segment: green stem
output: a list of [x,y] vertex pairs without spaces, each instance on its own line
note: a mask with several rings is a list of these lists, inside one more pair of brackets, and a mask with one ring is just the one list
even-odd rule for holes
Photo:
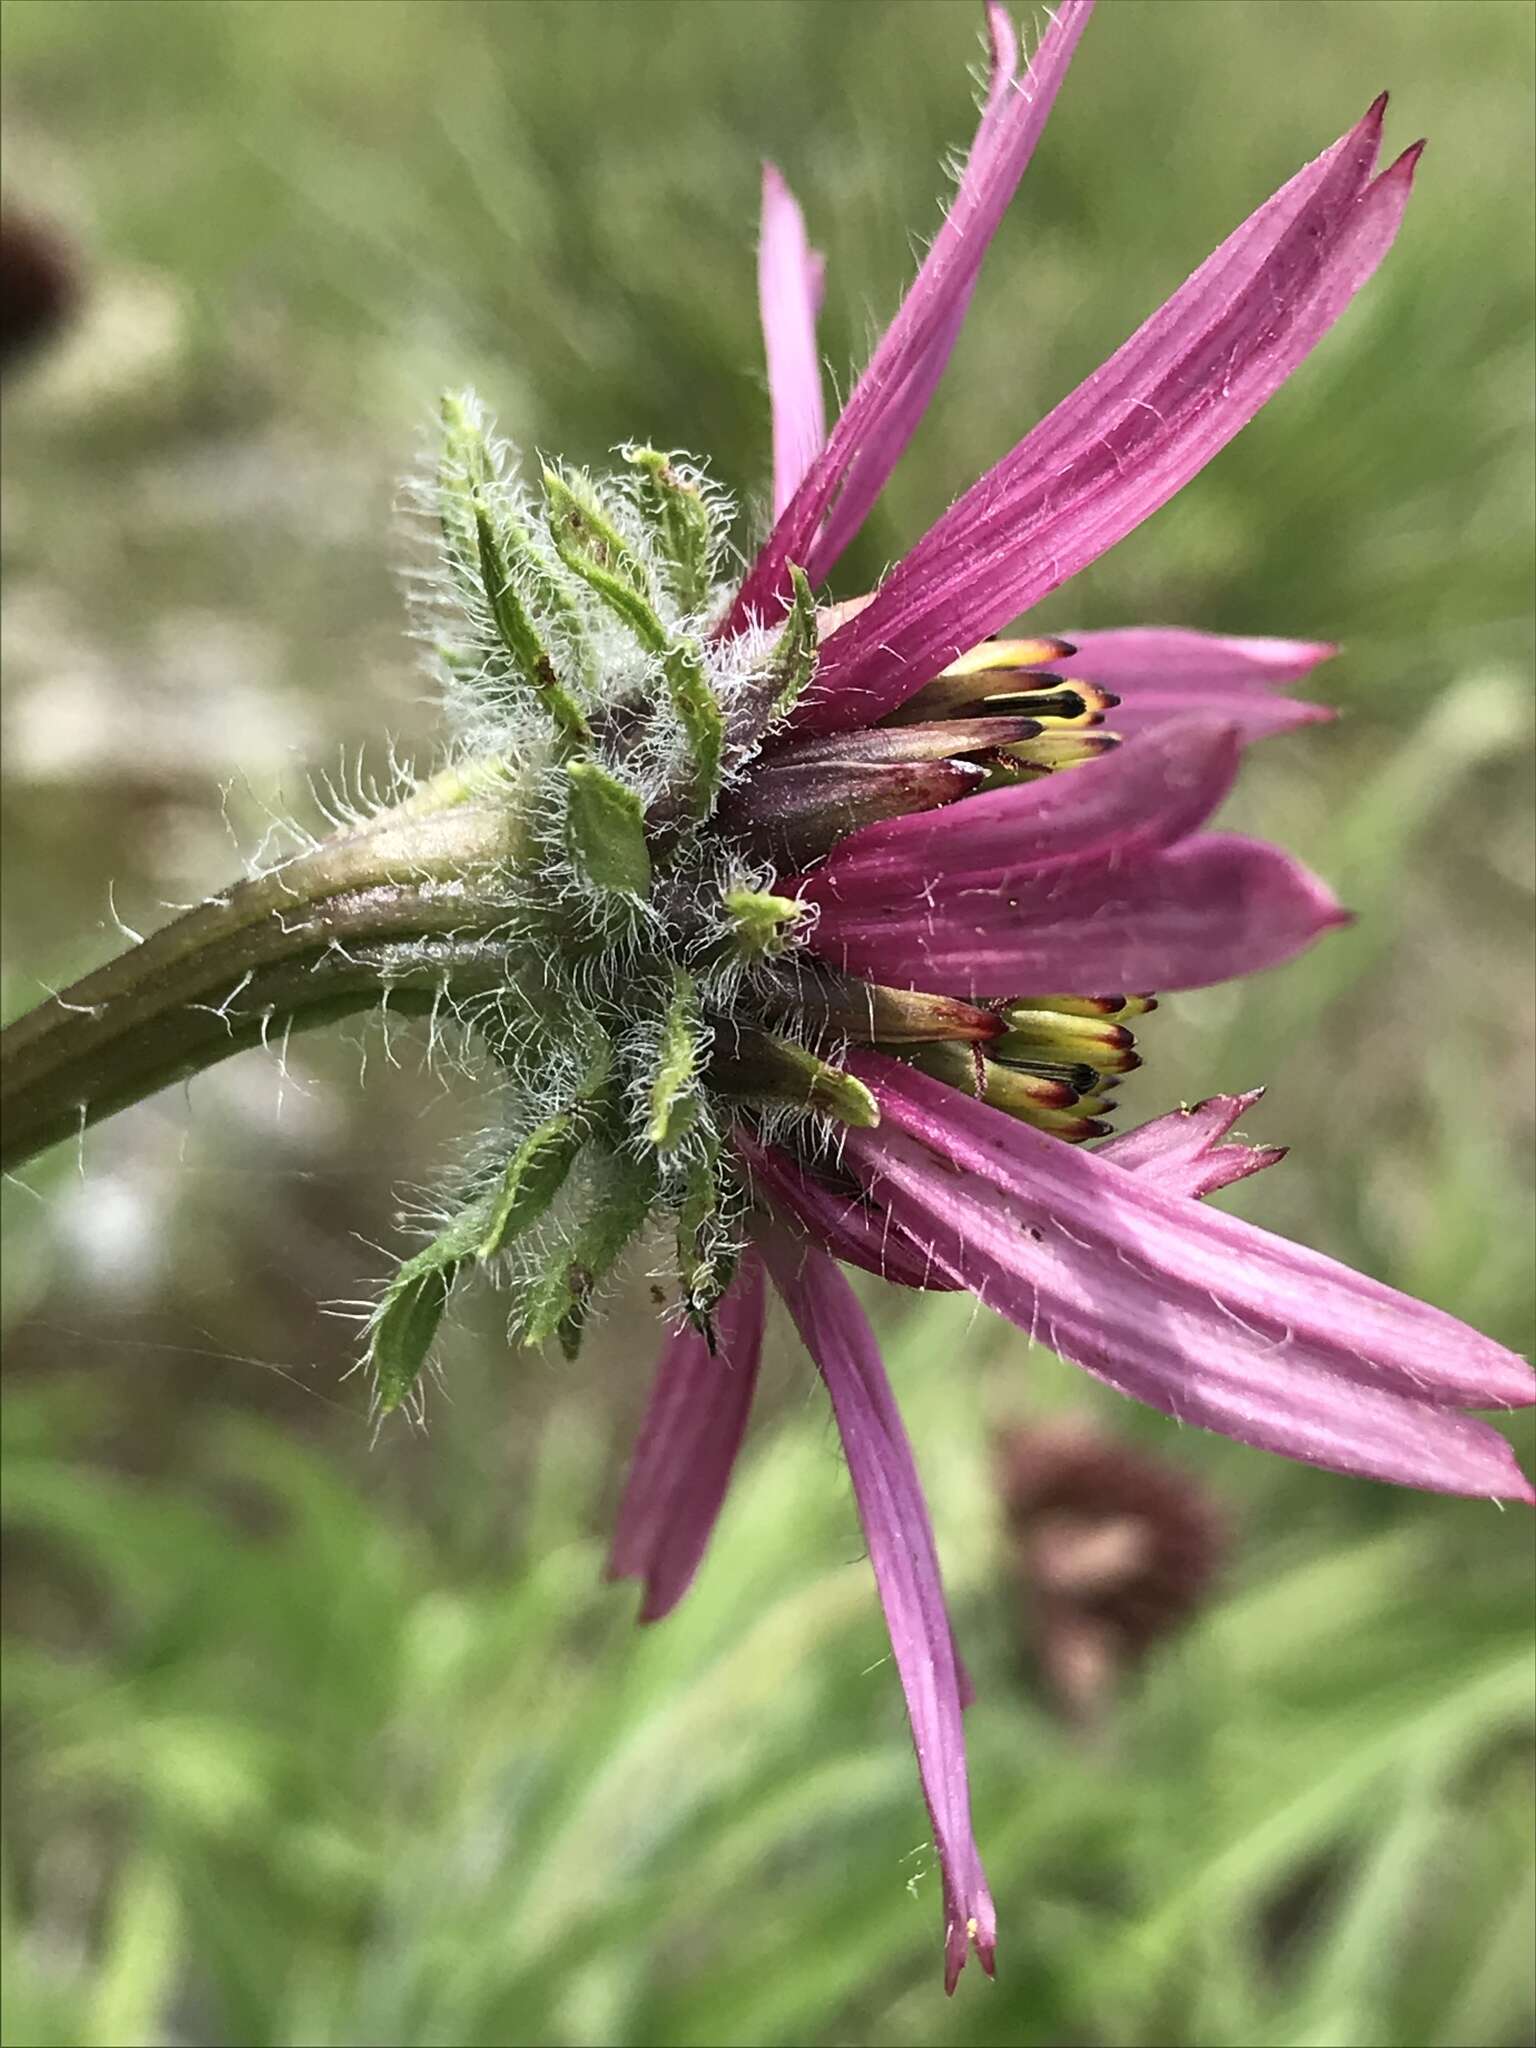
[[256,1043],[375,1005],[387,994],[399,1007],[430,1010],[444,995],[492,988],[511,973],[495,934],[507,919],[506,877],[525,851],[526,832],[514,789],[504,782],[495,802],[487,779],[453,772],[363,827],[336,836],[261,876],[235,884],[12,1023],[0,1035],[0,1164],[8,1168],[168,1084]]

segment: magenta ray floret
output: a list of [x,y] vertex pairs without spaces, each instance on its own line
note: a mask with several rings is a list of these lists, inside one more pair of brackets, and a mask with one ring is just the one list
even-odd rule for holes
[[995,1915],[972,1832],[961,1712],[963,1680],[950,1629],[931,1526],[908,1439],[868,1320],[827,1253],[773,1225],[763,1226],[762,1245],[773,1278],[826,1385],[837,1422],[902,1684],[941,1871],[945,1917],[946,1989],[952,1991],[972,1945],[990,1975],[995,1948]]
[[906,297],[834,427],[825,448],[795,490],[735,600],[729,626],[739,631],[753,615],[774,616],[787,591],[788,566],[799,562],[815,582],[825,578],[869,512],[914,431],[941,377],[964,319],[987,248],[1030,160],[1091,10],[1092,0],[1062,0],[1026,73],[1019,75],[1017,39],[1004,7],[988,6],[993,71],[986,105],[955,201]]
[[702,1332],[688,1325],[670,1337],[658,1368],[617,1517],[609,1567],[610,1576],[641,1578],[646,1588],[639,1618],[653,1622],[671,1611],[693,1580],[725,1496],[755,1391],[763,1335],[764,1293],[762,1261],[750,1251],[716,1312],[712,1345]]
[[800,208],[775,166],[764,165],[758,268],[759,298],[769,385],[772,396],[774,515],[780,517],[820,450],[825,437],[824,401],[815,327],[824,288],[824,260],[810,249]]
[[[1396,236],[1419,152],[1415,146],[1377,179],[1370,176],[1382,119],[1379,103],[1362,123],[1273,201],[1267,233],[1251,220],[1109,361],[954,505],[898,567],[871,605],[828,643],[816,697],[804,708],[807,727],[833,729],[883,716],[960,653],[1084,568],[1164,504],[1230,440],[1300,364],[1375,270]],[[1306,180],[1300,204],[1278,204]]]

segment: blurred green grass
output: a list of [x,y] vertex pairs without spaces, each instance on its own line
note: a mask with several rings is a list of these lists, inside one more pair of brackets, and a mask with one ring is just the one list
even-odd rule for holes
[[[430,1434],[369,1445],[345,1330],[314,1311],[375,1269],[399,1184],[429,1177],[476,1111],[378,1036],[295,1054],[287,1081],[252,1056],[126,1118],[6,1191],[8,1625],[3,1915],[6,2042],[1055,2043],[1514,2044],[1530,2037],[1530,1536],[1521,1518],[1290,1469],[1127,1408],[953,1303],[884,1316],[973,1670],[978,1823],[1004,1922],[1001,1983],[938,1989],[936,1887],[894,1685],[834,1443],[787,1336],[716,1551],[680,1614],[638,1637],[629,1594],[600,1588],[603,1527],[650,1360],[641,1289],[578,1370],[507,1356],[488,1303],[450,1340]],[[781,162],[828,254],[827,357],[856,362],[934,220],[938,156],[968,136],[969,0],[588,0],[512,5],[10,0],[4,16],[7,195],[64,221],[88,256],[93,292],[74,340],[5,398],[6,1010],[108,953],[107,884],[130,924],[225,877],[315,768],[431,741],[391,579],[393,487],[440,384],[474,379],[518,442],[588,459],[635,432],[704,453],[733,488],[761,491],[768,455],[750,261],[758,158]],[[1238,1205],[1522,1344],[1530,1336],[1530,89],[1536,16],[1496,0],[1157,2],[1100,9],[927,426],[840,582],[855,591],[1156,303],[1243,213],[1392,85],[1394,143],[1432,136],[1405,237],[1373,291],[1305,373],[1188,493],[1047,610],[1054,627],[1150,618],[1342,639],[1320,686],[1348,717],[1256,755],[1234,816],[1302,851],[1362,914],[1358,926],[1279,975],[1163,1006],[1129,1109],[1269,1080],[1255,1133],[1295,1147]],[[1018,1681],[1018,1626],[991,1498],[989,1432],[1008,1418],[1067,1409],[1165,1455],[1215,1492],[1240,1539],[1225,1595],[1127,1701],[1098,1748],[1069,1740]]]

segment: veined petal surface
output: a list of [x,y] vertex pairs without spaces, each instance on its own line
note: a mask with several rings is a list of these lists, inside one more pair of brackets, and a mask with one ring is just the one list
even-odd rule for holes
[[715,1313],[716,1348],[712,1353],[704,1336],[690,1325],[669,1336],[658,1367],[618,1513],[608,1570],[610,1578],[635,1577],[645,1582],[640,1620],[656,1621],[672,1610],[692,1582],[719,1516],[743,1436],[758,1375],[763,1328],[765,1287],[761,1260],[749,1250]]
[[724,631],[739,632],[755,617],[771,621],[788,596],[788,565],[802,565],[815,583],[823,579],[870,509],[910,438],[945,368],[990,242],[1033,153],[1092,7],[1092,0],[1060,0],[1021,79],[1017,74],[1017,43],[1003,7],[989,7],[992,67],[988,98],[958,191],[911,288],[857,383],[822,452],[779,517],[734,602]]
[[1035,988],[1180,989],[1211,985],[1285,962],[1348,917],[1327,888],[1299,863],[1272,846],[1235,835],[1204,833],[1144,856],[1048,867],[999,884],[936,874],[918,894],[877,881],[834,887],[815,876],[803,887],[820,912],[806,943],[836,968],[893,986],[929,989],[964,997],[996,998]]
[[1114,730],[1126,737],[1144,734],[1173,719],[1197,714],[1232,723],[1246,743],[1330,719],[1336,714],[1328,704],[1280,695],[1277,687],[1304,679],[1317,665],[1338,653],[1333,643],[1260,636],[1227,636],[1180,628],[1134,627],[1062,635],[1075,649],[1065,665],[1074,677],[1099,685],[1120,697],[1112,716]]
[[972,1946],[990,1975],[995,1947],[995,1914],[972,1831],[962,1712],[962,1686],[927,1509],[908,1440],[872,1331],[848,1283],[826,1253],[773,1224],[765,1226],[760,1242],[772,1276],[829,1391],[900,1676],[942,1876],[946,1930],[946,1989],[952,1991]]
[[797,713],[802,730],[828,730],[872,721],[895,709],[945,665],[1103,554],[1182,488],[1267,401],[1330,328],[1391,247],[1410,191],[1417,146],[1371,179],[1381,120],[1376,110],[1240,229],[1137,334],[951,508],[892,574],[872,603],[824,644],[817,684]]
[[781,174],[772,163],[763,165],[758,285],[772,424],[774,512],[777,518],[820,452],[825,439],[825,415],[816,327],[824,286],[824,261],[809,247],[801,211]]
[[882,1107],[878,1131],[848,1134],[844,1162],[938,1262],[1064,1355],[1174,1415],[1312,1462],[1441,1490],[1530,1499],[1530,1489],[1499,1433],[1451,1411],[1529,1405],[1536,1383],[1525,1361],[1460,1322],[1314,1252],[1195,1202],[1108,1158],[1060,1143],[873,1052],[850,1060]]

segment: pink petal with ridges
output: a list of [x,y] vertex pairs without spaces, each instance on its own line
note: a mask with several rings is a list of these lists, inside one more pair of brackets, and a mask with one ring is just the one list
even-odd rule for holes
[[951,660],[1099,557],[1189,482],[1297,368],[1376,269],[1396,235],[1411,184],[1416,147],[1373,182],[1365,183],[1380,128],[1375,110],[1309,174],[1300,205],[1288,198],[1300,180],[1269,204],[1279,208],[1261,234],[1251,222],[1109,361],[951,509],[896,569],[868,608],[824,643],[817,685],[796,714],[801,730],[828,730],[869,722],[893,710]]
[[1286,1147],[1252,1145],[1241,1141],[1222,1143],[1238,1121],[1263,1096],[1260,1088],[1238,1095],[1218,1095],[1155,1119],[1095,1146],[1096,1156],[1134,1172],[1168,1192],[1198,1199],[1281,1161],[1286,1155]]
[[758,265],[759,298],[772,420],[774,504],[775,517],[781,512],[820,453],[825,440],[824,402],[815,326],[824,288],[824,262],[819,253],[809,248],[801,210],[775,165],[764,163]]
[[1332,706],[1271,694],[1275,686],[1300,680],[1338,651],[1333,643],[1253,636],[1225,636],[1178,628],[1137,627],[1063,635],[1076,650],[1064,665],[1073,676],[1111,690],[1122,699],[1107,721],[1123,736],[1142,734],[1185,714],[1232,721],[1246,743],[1333,718]]
[[1338,654],[1336,643],[1259,636],[1228,636],[1181,628],[1140,626],[1062,635],[1075,649],[1067,665],[1073,673],[1116,692],[1191,686],[1242,689],[1279,685],[1303,679],[1322,662]]
[[608,1568],[610,1578],[637,1577],[646,1582],[640,1621],[659,1620],[677,1604],[695,1576],[718,1518],[744,1432],[759,1369],[764,1310],[764,1279],[760,1260],[749,1250],[715,1313],[716,1352],[693,1326],[686,1326],[667,1339],[638,1437],[617,1519]]
[[742,631],[754,617],[773,619],[788,597],[788,566],[798,563],[819,583],[870,509],[919,421],[947,363],[988,246],[1030,159],[1091,9],[1093,0],[1061,0],[1022,81],[1016,78],[1017,49],[1012,29],[1000,7],[988,11],[993,63],[989,96],[958,192],[909,292],[850,397],[823,451],[785,508],[741,588],[724,630]]
[[1331,705],[1270,694],[1258,689],[1239,690],[1220,685],[1192,685],[1181,688],[1146,688],[1127,691],[1106,720],[1121,737],[1138,739],[1173,721],[1200,714],[1229,724],[1245,745],[1332,720],[1338,715]]
[[851,1152],[910,1232],[929,1234],[936,1258],[948,1260],[977,1296],[1039,1341],[1121,1392],[1178,1420],[1326,1469],[1434,1491],[1532,1501],[1507,1442],[1496,1430],[1461,1413],[1342,1375],[1310,1351],[1278,1338],[1262,1344],[1234,1324],[1230,1335],[1171,1307],[1150,1276],[1116,1277],[1106,1258],[1084,1258],[1075,1244],[1076,1286],[1070,1291],[1043,1274],[1029,1232],[1052,1225],[1025,1225],[1018,1200],[976,1177],[947,1175],[929,1153],[892,1131],[878,1145],[859,1143]]
[[[1144,1373],[1166,1381],[1169,1400],[1247,1383],[1273,1391],[1280,1415],[1291,1375],[1322,1375],[1308,1387],[1338,1389],[1340,1426],[1348,1425],[1356,1393],[1389,1393],[1411,1408],[1520,1407],[1536,1400],[1536,1382],[1522,1359],[1454,1318],[1303,1247],[1192,1201],[1095,1153],[1062,1144],[893,1060],[860,1051],[847,1064],[872,1089],[883,1115],[878,1133],[845,1133],[844,1161],[916,1238],[910,1199],[897,1206],[895,1193],[922,1190],[931,1212],[941,1190],[962,1190],[952,1217],[963,1240],[971,1217],[991,1251],[1016,1238],[1004,1264],[1037,1293],[1039,1310],[1057,1325],[1091,1332],[1093,1369]],[[882,1163],[882,1144],[894,1131],[918,1143],[899,1145],[900,1164]],[[1492,1456],[1503,1439],[1473,1434]],[[931,1247],[948,1270],[956,1270],[954,1253]],[[1362,1442],[1357,1470],[1372,1470]]]
[[752,1194],[801,1227],[834,1257],[891,1283],[922,1291],[956,1291],[957,1284],[903,1234],[876,1205],[826,1187],[787,1153],[760,1146],[738,1131],[735,1147],[748,1166]]
[[947,1991],[952,1991],[972,1945],[989,1975],[993,1969],[996,1917],[972,1831],[962,1709],[962,1687],[929,1518],[911,1448],[869,1324],[845,1279],[824,1252],[775,1225],[764,1225],[759,1240],[768,1268],[826,1385],[837,1422],[900,1678],[943,1881]]
[[1269,845],[1232,835],[1201,834],[1131,861],[1062,866],[1001,886],[936,876],[919,896],[877,880],[840,883],[841,895],[817,894],[819,915],[805,943],[840,970],[885,984],[982,999],[1057,988],[1194,989],[1281,964],[1348,917],[1325,886],[1299,863]]
[[1207,819],[1229,793],[1240,765],[1240,746],[1234,728],[1211,721],[1184,720],[1068,772],[966,798],[962,808],[921,813],[872,824],[849,835],[801,889],[807,900],[824,904],[843,901],[900,902],[907,893],[982,877],[993,887],[1067,865],[1128,861],[1185,838]]

